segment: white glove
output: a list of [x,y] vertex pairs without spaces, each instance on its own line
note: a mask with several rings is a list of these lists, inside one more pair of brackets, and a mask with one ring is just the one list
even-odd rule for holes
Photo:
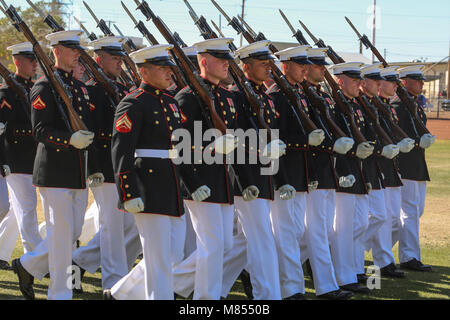
[[358,145],[356,153],[356,156],[361,159],[365,159],[370,156],[373,152],[374,148],[369,142],[363,142]]
[[10,167],[7,165],[2,165],[5,176],[6,177],[10,175],[11,173]]
[[1,136],[4,132],[6,127],[4,123],[0,122],[0,134]]
[[343,188],[348,188],[352,187],[356,180],[354,176],[355,175],[350,174],[350,175],[343,177],[345,176],[340,177],[339,180],[339,186]]
[[192,194],[192,199],[197,202],[200,202],[204,200],[210,196],[211,195],[211,191],[209,187],[205,185],[204,185],[195,190]]
[[101,173],[94,173],[88,177],[89,187],[91,187],[92,188],[101,186],[104,182],[104,175]]
[[78,149],[84,149],[88,146],[93,142],[94,136],[95,134],[92,132],[81,130],[78,131],[72,134],[71,138],[69,143],[73,146]]
[[272,141],[268,144],[265,147],[263,151],[263,156],[272,159],[277,159],[284,155],[286,150],[286,146],[284,142],[278,139]]
[[368,192],[371,192],[372,190],[372,184],[369,182],[370,183],[366,183],[366,185]]
[[435,141],[436,137],[432,135],[427,133],[422,136],[420,140],[419,146],[424,149],[429,148]]
[[308,192],[311,192],[317,189],[319,183],[317,182],[319,181],[310,181],[308,184]]
[[252,185],[243,190],[242,194],[244,202],[245,201],[251,201],[257,199],[257,198],[259,194],[259,190],[256,186]]
[[288,184],[284,185],[279,188],[280,194],[280,199],[283,200],[288,200],[292,199],[295,195],[296,191],[295,188]]
[[313,130],[308,136],[308,141],[309,145],[316,146],[320,145],[323,141],[325,137],[325,134],[323,130],[321,129],[315,129],[317,130]]
[[381,153],[382,156],[388,159],[393,159],[394,157],[398,155],[399,151],[400,151],[398,146],[394,144],[391,144],[384,146]]
[[126,211],[132,213],[136,213],[140,212],[144,210],[144,204],[141,198],[139,197],[134,199],[129,200],[124,203],[124,207]]
[[238,138],[231,134],[227,134],[221,136],[215,140],[212,144],[214,144],[215,152],[217,153],[224,154],[228,154],[233,151],[237,147],[238,143]]
[[399,148],[400,152],[404,153],[408,153],[409,152],[414,148],[415,142],[413,139],[409,138],[405,138],[398,142],[397,145]]
[[344,155],[345,154],[352,148],[354,144],[354,140],[351,138],[346,137],[342,137],[338,139],[337,139],[334,144],[333,149],[334,152]]

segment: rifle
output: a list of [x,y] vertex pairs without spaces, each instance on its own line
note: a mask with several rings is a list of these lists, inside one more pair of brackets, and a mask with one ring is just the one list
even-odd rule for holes
[[[255,93],[249,81],[234,60],[230,60],[229,64],[232,76],[236,84],[244,94],[252,110],[258,121],[258,125],[255,129],[265,129],[268,131],[270,140],[270,128],[264,119],[264,106],[261,97]],[[187,0],[183,0],[188,7],[190,15],[199,29],[203,38],[206,40],[216,38],[218,38],[217,34],[212,30],[203,15],[199,18]],[[232,48],[236,48],[232,41],[229,46],[232,51]],[[253,120],[250,115],[249,119]]]
[[81,29],[85,32],[90,41],[94,41],[98,39],[98,38],[93,32],[89,33],[89,32],[86,28],[78,18],[74,16],[75,21],[79,24]]
[[[324,98],[319,95],[316,91],[314,87],[310,85],[307,81],[302,81],[301,85],[308,99],[313,105],[317,107],[324,116],[327,123],[333,133],[337,139],[346,136],[345,134],[334,121],[331,117],[327,104]],[[293,33],[293,37],[295,37],[300,44],[307,44],[307,41],[304,37],[302,33],[299,29],[295,30],[288,19],[285,15],[281,9],[279,9],[280,14],[286,23]],[[321,128],[327,133],[327,129],[323,123],[322,119],[315,108],[311,108],[311,109],[315,117],[319,122]]]
[[[301,106],[301,100],[297,88],[291,85],[286,78],[275,64],[273,60],[269,60],[269,64],[271,69],[273,78],[282,92],[287,98],[290,104],[294,107],[297,114],[300,118],[304,129],[309,133],[317,129],[316,125],[312,121],[305,112]],[[264,35],[261,33],[256,37],[248,32],[239,22],[234,16],[232,20],[214,0],[211,0],[216,7],[222,14],[233,28],[236,30],[238,34],[242,34],[246,39],[248,43],[253,43],[262,40],[266,40]],[[274,53],[278,51],[273,44],[269,44],[269,49]]]
[[359,103],[372,120],[373,120],[376,133],[383,143],[383,146],[391,144],[393,144],[393,141],[391,139],[380,125],[379,116],[377,109],[372,105],[365,94],[361,91],[357,99]]
[[[178,59],[180,68],[183,72],[188,80],[191,88],[195,94],[201,108],[203,116],[205,120],[211,128],[213,127],[218,130],[223,134],[226,134],[227,128],[222,119],[217,113],[215,109],[214,97],[207,87],[205,83],[198,73],[195,67],[179,46],[173,35],[161,19],[154,14],[145,0],[141,3],[137,0],[134,1],[138,5],[137,9],[139,9],[147,19],[152,21],[168,43],[173,45],[172,51],[174,58]],[[242,192],[243,189],[238,176],[235,172],[232,165],[228,164],[226,170],[232,180],[236,181],[239,190]],[[211,119],[207,116],[206,111],[202,106],[202,102],[207,106]]]
[[[112,106],[117,105],[120,101],[119,95],[119,91],[115,83],[108,77],[106,75],[97,63],[89,56],[85,50],[79,50],[80,54],[80,61],[86,69],[93,77],[108,93],[108,97],[110,100]],[[26,0],[31,7],[43,18],[45,23],[51,28],[53,32],[64,31],[64,28],[49,14],[44,14],[44,12],[34,5],[30,0]],[[83,31],[87,33],[90,37],[97,38],[93,33],[89,34],[86,29],[78,19],[77,20]]]
[[[74,132],[80,130],[89,130],[72,107],[72,96],[70,91],[57,72],[53,69],[53,65],[49,58],[45,53],[27,25],[19,15],[14,7],[11,4],[6,11],[8,15],[19,28],[31,44],[42,69],[50,83],[53,90],[56,91],[53,95],[64,119],[65,123],[69,130]],[[64,105],[67,115],[64,111],[62,105]],[[1,2],[5,5],[4,1]],[[60,99],[62,103],[61,105]]]
[[[137,0],[134,0],[138,7],[137,7],[147,19],[147,21],[152,20],[154,24],[169,44],[173,45],[172,54],[179,60],[181,69],[185,75],[193,91],[208,108],[214,128],[218,129],[222,134],[226,134],[227,127],[215,110],[214,98],[204,82],[199,75],[195,68],[195,67],[179,46],[172,33],[160,18],[153,13],[146,1],[141,3]],[[204,118],[208,120],[208,117]]]
[[[325,77],[332,90],[333,97],[342,113],[346,115],[348,119],[348,122],[345,116],[342,116],[342,119],[350,137],[354,138],[357,143],[366,142],[366,140],[360,131],[356,124],[354,117],[353,109],[349,102],[346,98],[336,82],[332,76],[325,67]],[[302,35],[300,31],[296,32],[290,23],[288,25],[295,34],[301,35],[297,39],[301,45],[310,45]],[[313,90],[309,89],[304,91],[311,94]],[[283,17],[287,23],[288,21],[284,15]]]
[[0,75],[2,76],[9,88],[11,88],[18,97],[20,101],[20,103],[23,108],[28,119],[31,123],[31,115],[30,108],[29,108],[31,104],[30,100],[29,95],[25,88],[15,79],[13,74],[1,63],[0,64]]
[[[122,6],[125,11],[131,19],[135,25],[135,26],[147,40],[151,45],[155,45],[159,44],[157,40],[150,32],[143,22],[141,21],[138,22],[123,2],[121,1]],[[179,69],[178,67],[171,67],[171,69],[174,75],[173,79],[177,86],[177,87],[182,88],[186,86],[186,82],[183,75]],[[181,40],[182,39],[178,36],[177,42]],[[176,59],[177,65],[179,65],[179,63]]]
[[[397,94],[401,101],[406,104],[409,113],[416,127],[419,134],[422,135],[428,133],[430,133],[422,121],[419,117],[417,113],[417,109],[418,107],[417,103],[414,99],[409,93],[406,89],[401,81],[397,79],[397,83],[398,87],[397,90]],[[366,35],[361,35],[356,28],[346,16],[345,18],[347,22],[357,35],[360,41],[364,44],[366,48],[371,50],[373,53],[383,65],[384,67],[388,67],[389,65],[384,58],[376,48],[370,41]]]
[[[123,60],[128,71],[132,77],[132,81],[136,87],[140,87],[141,80],[138,72],[136,66],[128,54],[124,55]],[[102,18],[100,21],[85,1],[83,3],[97,24],[97,27],[103,32],[105,36],[115,36],[107,26],[106,23]],[[129,38],[125,41],[125,45],[132,51],[137,49],[133,42]]]
[[[366,95],[361,92],[357,98],[358,102],[363,108],[368,116],[373,120],[374,126],[376,133],[384,143],[383,145],[394,144],[390,138],[380,125],[379,116],[376,107],[368,100]],[[326,53],[333,63],[337,64],[340,63],[345,63],[345,60],[334,51],[330,46],[326,46],[322,39],[317,39],[303,23],[299,19],[299,22],[311,38],[316,45],[321,48],[326,48],[328,49]]]
[[386,126],[391,128],[393,135],[395,135],[396,139],[401,140],[405,138],[408,138],[408,135],[402,130],[398,124],[394,121],[392,113],[390,109],[390,106],[383,102],[379,97],[380,96],[374,96],[372,100],[374,105],[375,105],[379,112],[383,115],[382,120],[387,121]]

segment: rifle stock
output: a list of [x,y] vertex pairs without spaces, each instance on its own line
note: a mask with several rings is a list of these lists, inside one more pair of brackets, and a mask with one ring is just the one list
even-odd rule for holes
[[14,17],[14,21],[18,26],[28,41],[32,44],[33,50],[44,68],[49,81],[54,90],[62,101],[67,113],[70,126],[73,131],[84,130],[88,130],[86,126],[73,108],[72,103],[72,98],[65,85],[59,75],[54,69],[49,57],[45,53],[40,45],[27,25],[17,13],[14,7],[10,6],[8,10],[11,10]]
[[9,71],[4,65],[0,63],[0,75],[2,76],[9,88],[11,88],[19,98],[22,106],[28,119],[31,120],[30,110],[29,108],[31,104],[30,101],[29,96],[25,88],[19,83],[14,79],[13,74],[9,72]]
[[380,112],[387,121],[392,131],[395,135],[398,140],[401,140],[405,138],[408,138],[408,136],[398,125],[394,120],[389,106],[384,103],[378,96],[374,96],[373,101],[374,106],[377,108],[378,112]]
[[370,103],[365,95],[361,92],[360,91],[360,95],[356,98],[365,111],[373,121],[376,133],[381,140],[383,144],[383,146],[391,144],[393,144],[393,142],[381,126],[379,120],[379,116],[376,108]]

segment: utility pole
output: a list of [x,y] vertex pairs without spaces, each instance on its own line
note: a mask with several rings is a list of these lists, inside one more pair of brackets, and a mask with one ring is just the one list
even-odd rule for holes
[[[242,8],[241,15],[242,19],[244,19],[245,5],[245,0],[242,0]],[[241,33],[240,41],[240,45],[242,48],[243,41],[243,37]]]
[[449,55],[448,60],[447,77],[447,90],[446,90],[447,92],[446,99],[450,99],[450,44],[449,46]]
[[[375,39],[376,21],[376,0],[374,0],[373,9],[373,19],[372,36],[372,43],[375,47]],[[372,64],[373,62],[374,64],[375,56],[372,52]]]

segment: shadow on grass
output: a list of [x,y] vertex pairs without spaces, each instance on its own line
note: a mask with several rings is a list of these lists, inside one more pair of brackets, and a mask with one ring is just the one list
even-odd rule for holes
[[[429,299],[435,300],[442,299],[450,299],[450,267],[433,265],[433,272],[419,272],[404,270],[406,274],[406,278],[400,279],[381,278],[381,289],[375,289],[368,295],[357,294],[351,299],[356,300],[406,300]],[[78,300],[102,300],[101,276],[98,272],[94,275],[86,274],[82,282],[84,294],[74,294],[73,299]],[[20,293],[17,281],[5,280],[5,276],[1,276],[0,283],[0,300],[19,300],[23,299]],[[233,286],[226,300],[247,300],[241,281],[237,280]],[[48,284],[48,278],[41,281],[35,280],[34,288],[37,299],[45,299],[47,294]],[[318,299],[315,294],[313,282],[311,276],[305,271],[305,278],[306,298],[312,300]],[[16,275],[11,271],[6,271],[8,274],[8,279],[17,279]],[[365,260],[366,267],[372,265],[372,261]],[[185,300],[192,300],[192,295]],[[15,294],[4,293],[11,291]],[[181,296],[176,299],[183,299]]]

